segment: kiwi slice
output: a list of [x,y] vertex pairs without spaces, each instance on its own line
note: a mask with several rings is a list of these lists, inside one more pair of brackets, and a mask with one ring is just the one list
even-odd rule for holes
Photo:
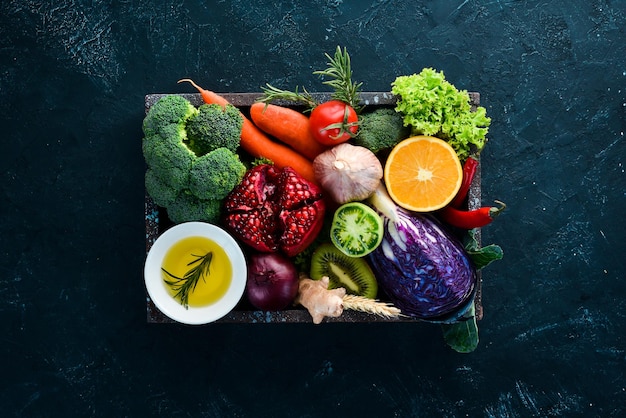
[[373,299],[377,297],[378,285],[375,276],[365,259],[348,256],[335,247],[332,243],[323,243],[314,251],[311,260],[311,266],[310,275],[312,279],[318,280],[325,276],[329,276],[329,288],[333,289],[341,287],[345,288],[347,293],[355,295],[367,297]]
[[335,212],[330,230],[330,236],[333,243],[337,248],[347,255],[353,257],[362,257],[373,251],[382,241],[384,231],[383,222],[380,216],[371,207],[359,202],[352,202],[341,205]]

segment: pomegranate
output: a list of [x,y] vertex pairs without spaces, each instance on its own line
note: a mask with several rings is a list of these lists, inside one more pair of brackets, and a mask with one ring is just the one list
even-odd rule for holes
[[322,227],[326,205],[322,199],[322,192],[319,187],[305,179],[290,167],[280,168],[266,164],[261,164],[247,171],[241,183],[225,198],[225,226],[231,233],[245,244],[260,252],[281,252],[290,258],[301,252],[316,238]]

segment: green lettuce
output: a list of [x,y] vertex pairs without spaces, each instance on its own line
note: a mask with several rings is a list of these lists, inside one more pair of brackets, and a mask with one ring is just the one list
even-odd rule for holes
[[396,110],[404,116],[404,126],[410,126],[413,135],[426,135],[435,136],[445,140],[453,147],[462,161],[466,159],[471,153],[479,153],[487,142],[486,136],[491,120],[486,114],[485,108],[479,106],[472,112],[468,91],[459,90],[445,79],[443,72],[438,72],[431,68],[425,68],[418,74],[397,77],[392,84],[392,92],[397,98]]

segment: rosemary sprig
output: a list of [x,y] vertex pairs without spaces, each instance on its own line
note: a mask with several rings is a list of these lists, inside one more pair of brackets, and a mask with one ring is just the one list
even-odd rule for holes
[[302,103],[307,106],[309,110],[317,106],[317,102],[308,91],[304,87],[302,93],[299,92],[297,85],[294,91],[283,90],[266,83],[266,87],[262,87],[263,95],[259,100],[259,101],[267,104],[279,100]]
[[[314,71],[313,74],[318,75],[323,78],[328,78],[321,83],[332,87],[333,91],[331,98],[348,104],[358,112],[361,108],[359,104],[360,100],[360,90],[363,83],[357,83],[352,81],[351,60],[346,48],[342,50],[338,45],[333,58],[327,52],[325,55],[329,61],[327,64],[328,68],[324,70]],[[257,100],[267,104],[280,100],[301,103],[307,106],[309,111],[319,104],[308,91],[304,87],[301,94],[296,86],[295,91],[283,90],[266,83],[266,87],[261,87],[264,95]]]
[[174,297],[180,299],[182,305],[188,310],[188,304],[189,294],[195,290],[197,284],[201,278],[205,282],[205,276],[210,275],[210,266],[212,261],[213,253],[209,251],[206,255],[200,255],[192,254],[192,257],[197,257],[186,265],[190,266],[194,266],[188,270],[183,277],[176,276],[162,267],[163,273],[175,280],[168,280],[164,278],[164,282],[170,286],[175,293]]
[[357,83],[352,81],[352,74],[350,57],[345,46],[343,52],[338,45],[333,58],[329,54],[325,54],[329,61],[327,70],[313,71],[313,74],[330,79],[323,82],[325,84],[333,88],[334,92],[332,98],[342,101],[357,109],[359,104],[359,94],[362,83]]

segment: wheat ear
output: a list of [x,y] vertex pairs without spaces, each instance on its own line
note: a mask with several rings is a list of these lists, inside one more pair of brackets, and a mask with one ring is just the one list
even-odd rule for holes
[[354,310],[374,314],[388,318],[401,316],[401,310],[388,303],[381,302],[376,300],[361,296],[351,295],[345,295],[343,298],[343,309]]

